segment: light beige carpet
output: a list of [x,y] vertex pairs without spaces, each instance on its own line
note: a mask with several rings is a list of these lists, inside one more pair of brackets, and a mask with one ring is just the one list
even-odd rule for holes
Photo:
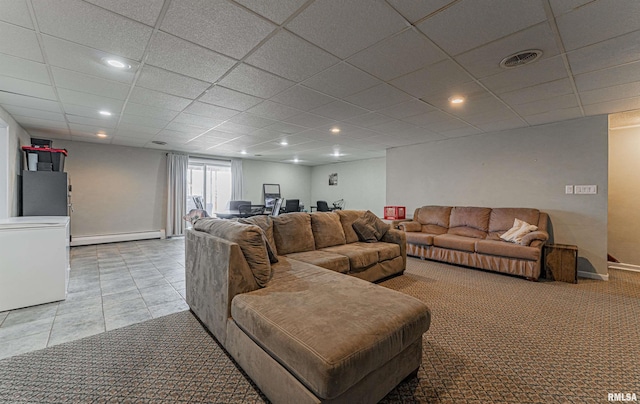
[[[553,402],[598,403],[607,402],[608,393],[640,393],[640,273],[611,270],[609,282],[581,279],[578,285],[556,282],[531,282],[518,278],[409,258],[405,275],[385,281],[383,285],[425,301],[432,308],[433,322],[423,341],[424,360],[417,377],[402,383],[385,398],[382,402],[429,403],[549,403]],[[27,402],[48,403],[71,402],[220,402],[265,402],[266,398],[201,326],[190,312],[186,311],[76,341],[0,361],[0,402]]]

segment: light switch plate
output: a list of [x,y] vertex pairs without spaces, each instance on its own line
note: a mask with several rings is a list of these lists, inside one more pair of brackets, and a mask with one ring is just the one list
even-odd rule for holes
[[574,189],[573,185],[566,185],[565,188],[565,194],[572,194],[574,193]]
[[575,194],[597,194],[597,185],[575,185],[574,189]]

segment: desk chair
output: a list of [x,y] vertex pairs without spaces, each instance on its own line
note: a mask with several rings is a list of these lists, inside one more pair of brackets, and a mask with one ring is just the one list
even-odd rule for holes
[[247,201],[234,200],[230,201],[229,202],[229,207],[228,209],[232,211],[237,210],[239,210],[239,206],[242,205],[251,205],[251,201]]
[[325,201],[317,201],[317,205],[316,210],[319,212],[328,212],[332,210],[328,207],[328,203]]
[[287,213],[294,212],[298,212],[300,208],[299,199],[287,199],[285,205],[285,212]]

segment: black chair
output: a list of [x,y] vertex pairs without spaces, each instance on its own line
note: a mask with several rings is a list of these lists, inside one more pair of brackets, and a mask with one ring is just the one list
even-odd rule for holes
[[251,205],[251,201],[247,201],[233,200],[231,201],[229,201],[229,210],[239,210],[239,206],[242,205]]
[[287,213],[294,212],[298,212],[300,208],[300,206],[299,199],[287,199],[285,205],[285,212]]
[[317,201],[316,208],[318,212],[328,212],[332,210],[329,207],[327,202],[325,201]]
[[243,204],[238,206],[238,210],[239,214],[246,215],[259,215],[264,214],[265,206],[266,205],[259,205]]

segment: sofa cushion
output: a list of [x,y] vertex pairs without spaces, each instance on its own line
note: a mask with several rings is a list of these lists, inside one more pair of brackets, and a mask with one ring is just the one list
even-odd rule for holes
[[363,215],[366,211],[358,210],[338,210],[334,211],[339,215],[340,219],[343,229],[345,237],[346,243],[353,243],[359,241],[358,237],[354,230],[352,226],[354,221]]
[[493,208],[490,215],[488,233],[489,231],[488,239],[499,240],[501,234],[502,234],[512,227],[515,219],[518,219],[534,225],[538,225],[540,213],[538,209],[526,208]]
[[446,206],[424,206],[418,209],[417,209],[413,219],[421,223],[423,227],[421,231],[432,234],[442,234],[446,233],[449,227],[450,217],[452,207]]
[[541,252],[540,248],[531,247],[519,245],[503,241],[485,240],[476,240],[476,252],[478,253],[513,258],[529,260],[535,261],[539,259]]
[[360,241],[371,242],[379,241],[390,228],[390,225],[384,222],[371,211],[366,211],[361,217],[354,221],[352,225]]
[[287,254],[286,258],[293,259],[315,265],[341,273],[348,273],[350,268],[349,258],[347,256],[326,251],[319,250],[311,251]]
[[324,400],[336,398],[358,382],[362,377],[379,368],[420,338],[430,325],[430,312],[423,303],[407,295],[364,281],[293,260],[281,257],[280,262],[274,265],[276,275],[268,287],[261,290],[237,295],[231,303],[231,314],[238,326],[288,370],[317,396]]
[[485,238],[487,234],[491,210],[490,208],[474,207],[454,207],[451,211],[448,234],[478,238]]
[[240,218],[238,221],[242,223],[255,225],[259,227],[264,231],[266,239],[269,256],[271,263],[275,263],[278,261],[277,257],[278,253],[276,247],[273,231],[273,226],[272,217],[265,215],[257,215],[252,217],[244,218]]
[[294,212],[280,215],[273,218],[274,237],[277,250],[279,255],[285,255],[296,252],[310,251],[315,249],[315,243],[311,226],[311,219],[309,213],[299,212]]
[[450,234],[442,234],[434,237],[433,245],[439,247],[463,251],[475,252],[475,244],[477,239],[469,237],[461,236]]
[[434,235],[421,232],[406,232],[406,237],[407,243],[417,245],[426,245],[428,246],[433,245],[434,239]]
[[341,225],[340,218],[336,213],[330,212],[315,212],[310,215],[313,234],[316,249],[337,245],[341,245],[346,243],[344,232]]
[[371,243],[365,242],[357,242],[353,244],[361,248],[370,249],[376,251],[378,255],[378,262],[380,262],[392,259],[401,256],[401,250],[399,245],[394,243],[382,242],[375,242]]
[[208,233],[214,236],[219,237],[238,244],[249,266],[258,285],[263,287],[268,283],[272,276],[272,269],[269,260],[264,232],[260,227],[223,219],[207,218],[202,218],[194,223],[194,229]]
[[362,271],[378,262],[378,253],[373,249],[363,248],[354,243],[353,243],[343,245],[324,248],[323,251],[331,252],[343,255],[349,257],[350,268],[350,272],[358,272]]

